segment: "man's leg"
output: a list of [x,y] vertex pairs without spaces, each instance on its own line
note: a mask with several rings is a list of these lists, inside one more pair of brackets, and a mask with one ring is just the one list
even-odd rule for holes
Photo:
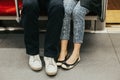
[[60,38],[61,30],[63,23],[64,13],[63,0],[50,0],[48,6],[48,18],[47,31],[45,39],[45,51],[44,55],[47,57],[49,57],[56,58],[58,54],[58,46]]
[[[41,62],[39,58],[39,54],[38,56],[39,52],[39,29],[38,22],[39,12],[40,12],[38,0],[23,0],[23,7],[21,19],[21,24],[24,28],[24,37],[26,49],[26,52],[29,56],[30,54],[29,63],[30,67],[35,70],[40,70],[41,68]],[[34,62],[33,63],[34,59],[37,60],[39,61]]]
[[59,47],[58,49],[60,37],[62,25],[63,23],[64,13],[63,0],[49,0],[48,5],[48,18],[47,31],[45,39],[45,46],[44,50],[45,48],[44,54],[45,58],[44,56],[45,64],[46,73],[49,75],[55,75],[57,72],[57,66],[54,60],[54,58],[56,58],[59,52],[58,51]]

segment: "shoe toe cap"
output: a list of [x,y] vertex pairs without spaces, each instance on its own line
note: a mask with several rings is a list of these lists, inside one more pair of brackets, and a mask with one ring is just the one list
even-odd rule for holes
[[57,72],[57,67],[50,65],[47,67],[46,68],[46,73],[49,75],[55,75]]

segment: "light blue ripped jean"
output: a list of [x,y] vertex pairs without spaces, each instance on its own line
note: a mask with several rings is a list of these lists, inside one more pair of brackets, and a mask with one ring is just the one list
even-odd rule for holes
[[73,20],[73,42],[76,43],[83,43],[84,30],[85,26],[85,16],[89,11],[89,10],[81,6],[80,5],[80,1],[72,0],[64,0],[65,15],[64,19],[63,20],[63,25],[61,33],[61,35],[60,39],[63,40],[69,40],[70,36],[70,29],[71,17]]

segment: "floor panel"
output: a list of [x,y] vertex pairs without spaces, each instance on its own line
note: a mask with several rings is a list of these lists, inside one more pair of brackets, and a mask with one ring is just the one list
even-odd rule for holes
[[[0,41],[4,41],[1,43],[0,44],[0,79],[3,80],[120,80],[120,76],[119,78],[120,72],[120,65],[118,59],[118,57],[114,48],[115,47],[120,58],[119,51],[120,46],[119,44],[120,38],[117,38],[118,36],[115,37],[114,34],[110,34],[110,36],[106,32],[105,34],[101,33],[102,34],[97,33],[95,34],[89,33],[85,33],[84,42],[81,49],[81,60],[79,64],[71,70],[67,71],[64,70],[60,68],[58,69],[58,73],[56,76],[52,77],[47,76],[45,73],[44,67],[41,72],[35,72],[30,69],[28,65],[28,57],[25,53],[25,49],[23,41],[23,34],[7,34],[7,36],[6,38],[6,34],[2,35],[0,33]],[[44,34],[41,34],[40,41],[40,42],[44,43]],[[114,39],[112,39],[115,46],[114,47],[111,41],[111,37]],[[44,45],[42,43],[40,47],[43,48]]]
[[109,34],[113,45],[115,50],[115,52],[119,59],[119,63],[120,61],[120,41],[119,43],[120,39],[120,34],[116,33],[111,33]]

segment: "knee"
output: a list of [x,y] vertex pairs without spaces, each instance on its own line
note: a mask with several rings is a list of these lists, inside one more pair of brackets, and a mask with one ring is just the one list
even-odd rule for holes
[[50,0],[49,5],[49,7],[63,7],[63,0]]
[[49,4],[48,9],[49,9],[62,10],[64,10],[63,1],[61,0],[51,0],[51,2]]
[[68,7],[69,8],[65,7],[65,11],[66,15],[71,15],[73,11],[73,9],[72,9]]
[[23,0],[23,8],[27,9],[27,11],[32,11],[39,8],[38,4],[39,3],[35,1],[37,0]]
[[79,10],[78,8],[74,8],[73,12],[73,16],[82,17],[80,18],[85,17],[86,13],[80,6]]
[[59,14],[63,13],[64,15],[64,8],[63,4],[60,4],[56,3],[54,4],[50,4],[48,10],[48,12],[53,12],[57,14],[58,14],[61,13]]
[[83,12],[82,14],[82,11],[75,9],[73,11],[73,16],[82,16]]
[[54,7],[56,11],[64,11],[64,6],[60,4],[52,6]]

